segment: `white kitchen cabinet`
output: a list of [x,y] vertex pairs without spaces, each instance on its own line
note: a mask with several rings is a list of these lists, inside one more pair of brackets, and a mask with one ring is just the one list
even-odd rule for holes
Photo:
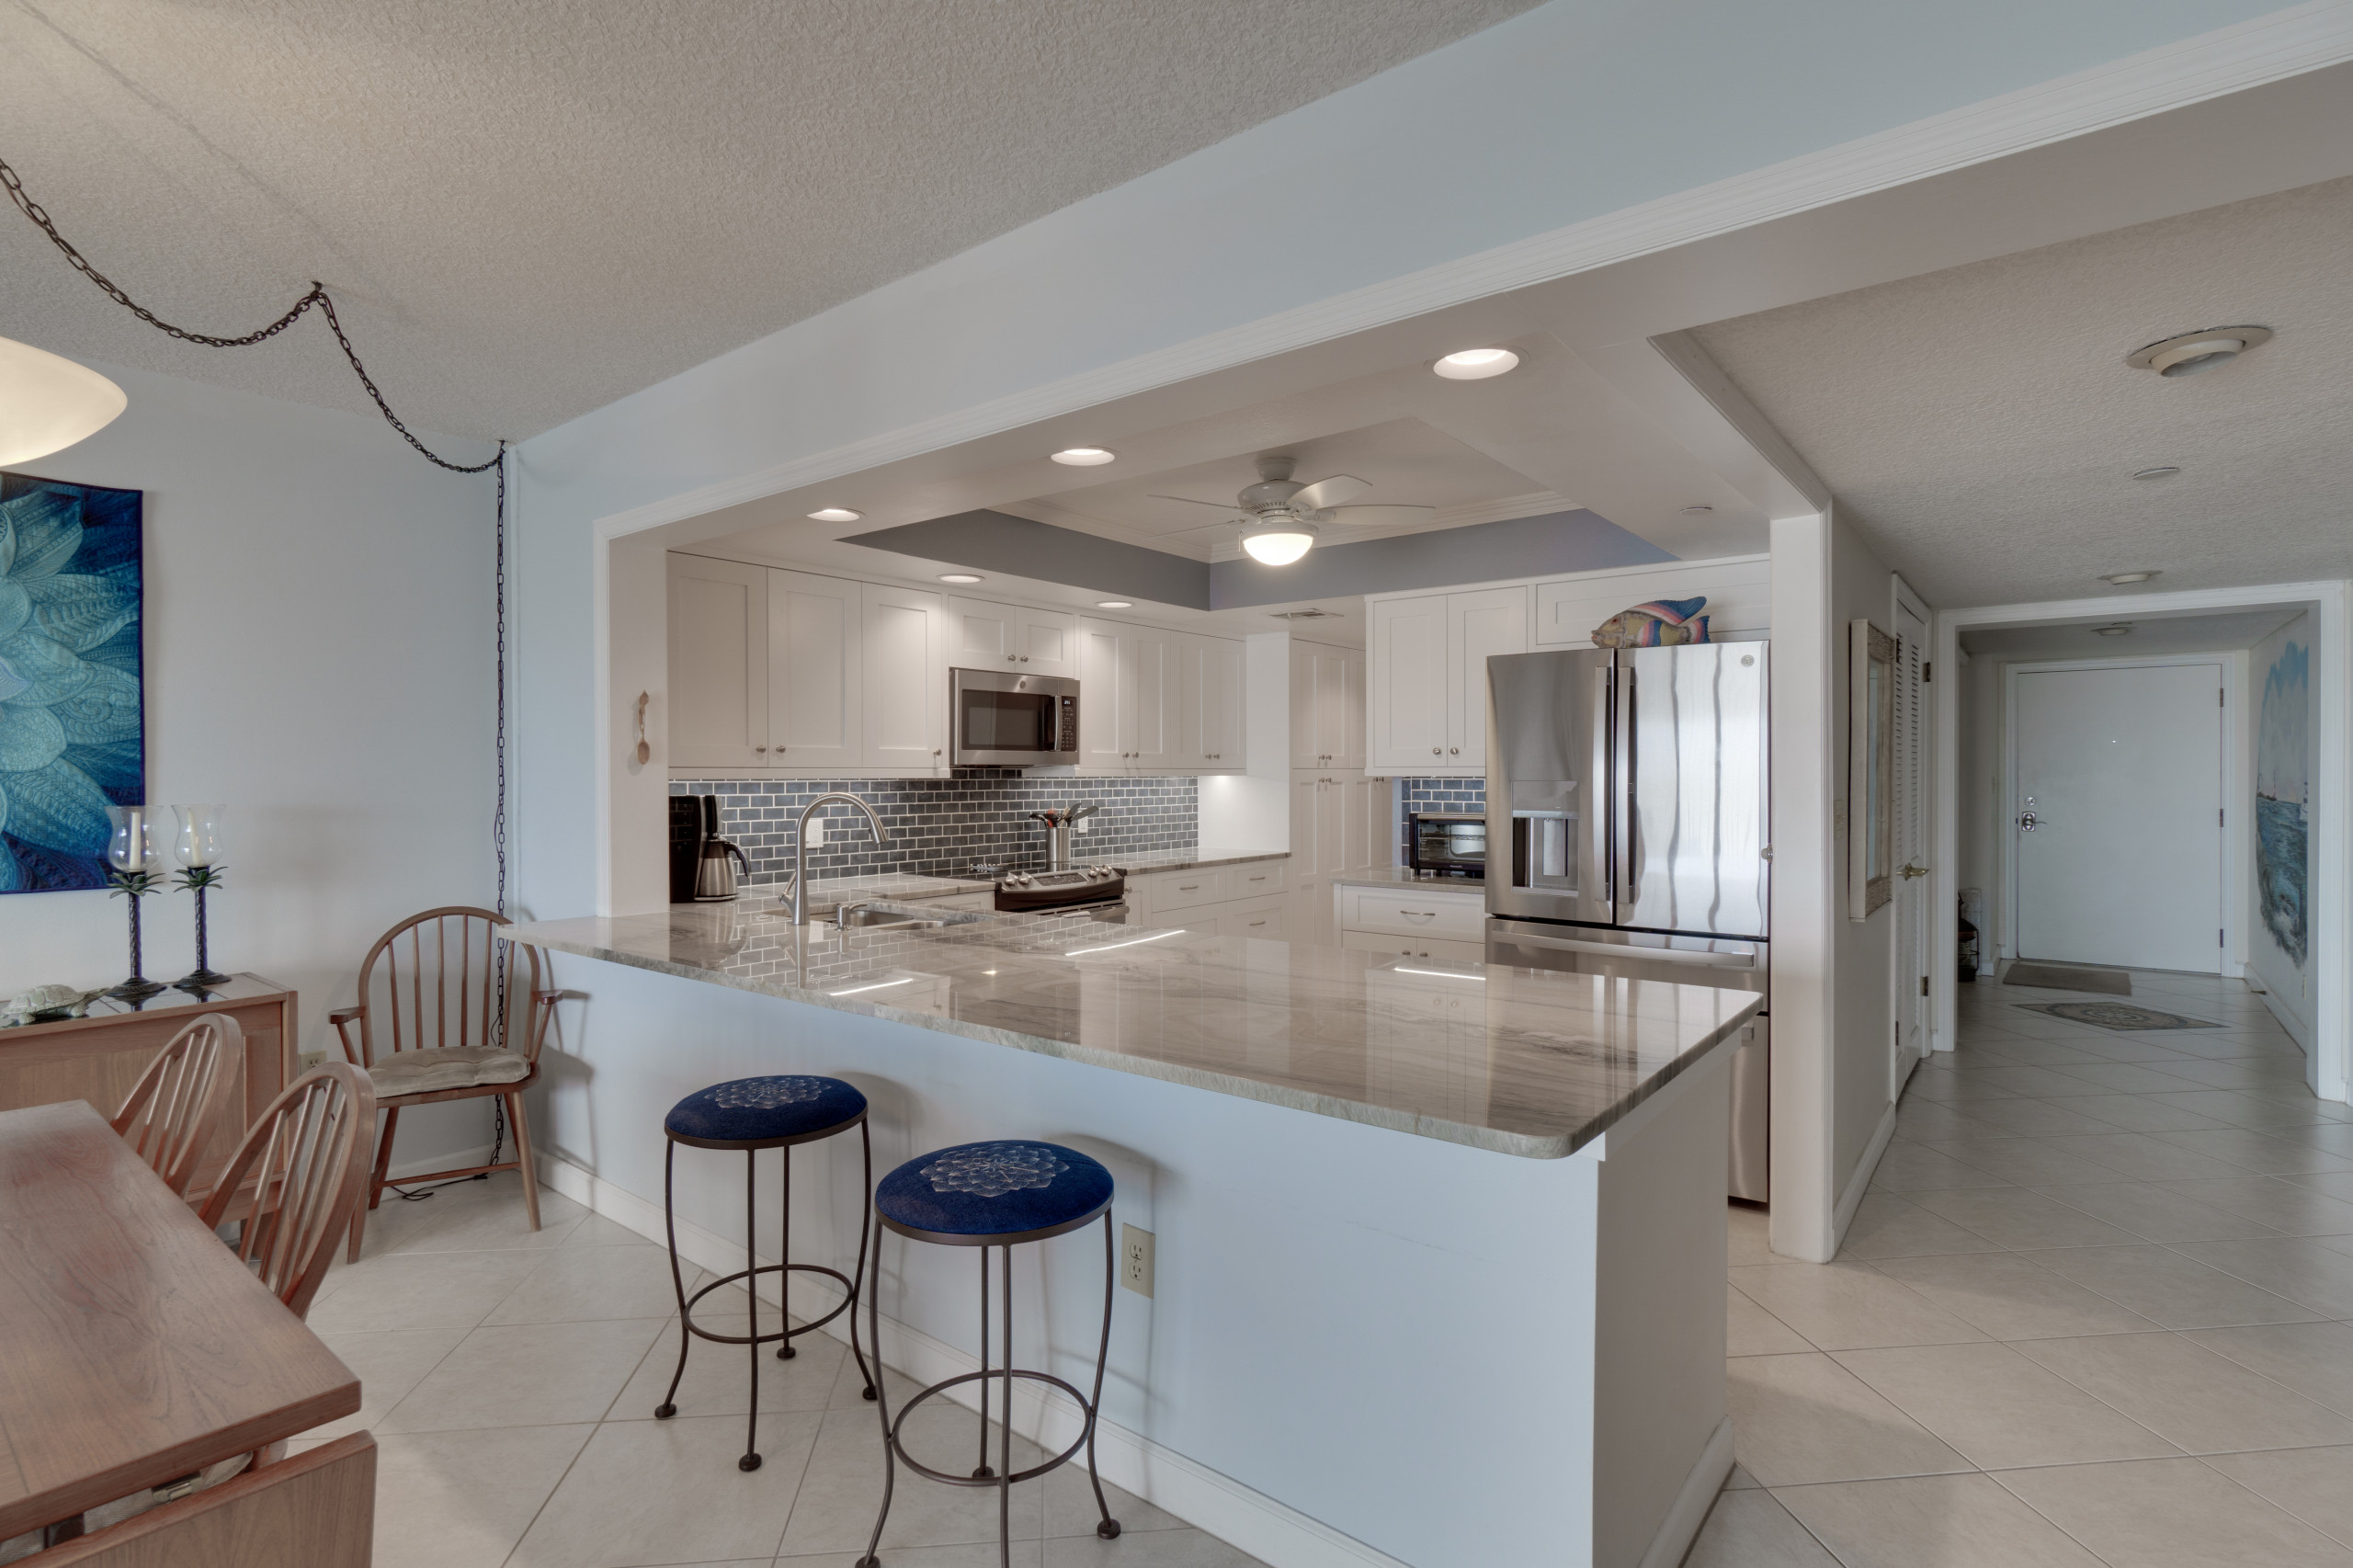
[[1122,681],[1132,680],[1135,740],[1129,765],[1138,771],[1193,767],[1191,759],[1179,754],[1177,739],[1181,711],[1181,674],[1177,650],[1182,635],[1147,628],[1129,628],[1121,633]]
[[767,689],[768,766],[777,767],[843,769],[863,766],[864,647],[861,585],[849,581],[772,569],[767,573],[767,641],[769,657]]
[[1294,641],[1291,646],[1291,765],[1297,768],[1362,768],[1366,762],[1366,656],[1360,651]]
[[1438,776],[1484,773],[1486,661],[1490,656],[1528,652],[1529,587],[1518,586],[1372,601],[1370,608],[1368,766],[1383,771]]
[[863,584],[863,766],[889,769],[948,771],[947,743],[948,676],[946,608],[939,594]]
[[1017,673],[1070,677],[1078,676],[1077,618],[1072,614],[950,597],[947,601],[950,666],[975,669],[1013,668]]
[[768,568],[676,553],[667,555],[668,640],[668,761],[669,767],[746,767],[766,766],[768,759]]
[[1172,729],[1172,768],[1198,773],[1241,772],[1245,767],[1244,729],[1244,645],[1236,640],[1196,635],[1179,635],[1171,643],[1171,656],[1176,663],[1177,700]]
[[1438,889],[1421,883],[1373,887],[1342,886],[1339,894],[1336,915],[1343,929],[1418,938],[1483,943],[1485,915],[1483,892]]
[[1281,900],[1267,900],[1254,907],[1229,908],[1218,916],[1216,929],[1219,935],[1256,939],[1280,940],[1287,938],[1289,913]]
[[1333,940],[1332,879],[1391,865],[1391,780],[1353,772],[1296,771],[1292,777],[1290,816],[1292,894],[1291,939],[1328,944]]
[[1081,695],[1081,768],[1093,773],[1200,772],[1198,686],[1190,730],[1194,744],[1186,745],[1185,649],[1202,641],[1186,634],[1082,618],[1078,624]]
[[1125,771],[1133,737],[1132,687],[1123,699],[1120,648],[1121,627],[1082,618],[1077,630],[1079,676],[1081,683],[1081,771],[1095,775]]
[[1425,937],[1410,938],[1388,934],[1343,929],[1338,935],[1337,945],[1344,949],[1458,964],[1478,964],[1485,961],[1483,943]]
[[1126,883],[1131,923],[1145,928],[1173,928],[1264,937],[1282,935],[1290,915],[1284,895],[1290,869],[1285,858],[1277,857],[1228,866],[1131,876]]

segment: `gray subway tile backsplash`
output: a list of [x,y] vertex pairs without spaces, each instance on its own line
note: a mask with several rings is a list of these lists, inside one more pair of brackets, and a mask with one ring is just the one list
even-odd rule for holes
[[1074,839],[1074,856],[1082,863],[1111,860],[1122,855],[1189,849],[1199,840],[1197,778],[1030,778],[1014,770],[961,769],[950,778],[917,778],[672,781],[671,794],[719,796],[722,835],[743,849],[752,867],[748,883],[764,886],[790,880],[796,826],[801,812],[817,796],[835,790],[858,795],[876,810],[891,837],[877,846],[857,811],[837,803],[824,809],[827,840],[809,853],[813,880],[892,872],[942,876],[969,876],[975,862],[1037,869],[1046,863],[1046,829],[1026,814],[1051,806],[1094,802],[1102,809]]

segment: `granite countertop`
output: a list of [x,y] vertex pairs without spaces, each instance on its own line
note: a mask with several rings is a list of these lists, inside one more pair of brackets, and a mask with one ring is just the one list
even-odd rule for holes
[[515,925],[502,933],[540,947],[844,1011],[1511,1155],[1555,1159],[1575,1153],[1736,1030],[1762,1004],[1753,993],[1470,963],[1456,963],[1044,915],[950,914],[957,923],[925,930],[833,930],[740,903]]
[[[1209,851],[1195,849],[1155,852],[1113,858],[1111,863],[1125,875],[1137,875],[1178,871],[1289,858],[1290,851]],[[1084,864],[1087,859],[1074,839],[1074,855]]]
[[1371,887],[1408,886],[1435,892],[1456,891],[1483,894],[1485,884],[1483,878],[1437,876],[1424,878],[1409,868],[1394,867],[1358,873],[1336,876],[1330,879],[1335,885]]
[[[992,892],[995,881],[988,878],[925,876],[904,873],[888,873],[872,876],[811,880],[810,913],[827,916],[841,903],[869,901],[912,902]],[[1205,851],[1188,849],[1114,857],[1112,863],[1124,875],[1141,875],[1288,858],[1289,851]],[[765,910],[788,901],[790,885],[790,879],[779,882],[743,885],[735,903]],[[1083,842],[1074,852],[1078,864],[1096,864],[1083,851]],[[1025,863],[1020,869],[1036,872],[1043,868]]]

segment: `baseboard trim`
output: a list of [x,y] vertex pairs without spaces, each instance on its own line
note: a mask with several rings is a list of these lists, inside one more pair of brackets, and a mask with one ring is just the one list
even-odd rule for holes
[[1721,1421],[1686,1480],[1640,1563],[1640,1568],[1680,1568],[1733,1466],[1733,1427],[1728,1415]]
[[[1106,1421],[1097,1425],[1097,1461],[1101,1476],[1187,1523],[1276,1568],[1412,1568],[1407,1564],[1131,1430]],[[665,1240],[661,1206],[553,1155],[540,1156],[541,1185],[659,1244]],[[881,1322],[882,1359],[924,1384],[980,1369],[978,1358],[886,1316]],[[1079,1434],[1082,1421],[1076,1407],[1059,1395],[1047,1396],[1025,1388],[1016,1399],[1012,1423],[1017,1433],[1058,1450]],[[722,1273],[743,1267],[742,1244],[682,1219],[676,1227],[680,1258]],[[842,1292],[829,1282],[797,1275],[792,1280],[790,1310],[806,1318],[821,1315],[839,1302]],[[971,1384],[947,1394],[972,1409],[978,1405]],[[823,1331],[847,1343],[847,1314]],[[763,1280],[760,1297],[773,1304],[776,1296]],[[1728,1427],[1720,1435],[1730,1451]]]
[[1891,1102],[1857,1165],[1836,1206],[1833,1218],[1831,1255],[1834,1258],[1868,1189],[1870,1182],[1896,1127],[1898,1105]]

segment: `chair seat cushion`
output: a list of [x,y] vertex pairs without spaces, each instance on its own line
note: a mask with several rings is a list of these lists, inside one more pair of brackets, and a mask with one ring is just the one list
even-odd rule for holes
[[529,1075],[532,1064],[521,1052],[490,1047],[402,1050],[380,1060],[367,1072],[379,1098],[517,1082]]
[[1033,1141],[994,1141],[949,1147],[910,1160],[887,1175],[877,1187],[876,1208],[888,1221],[910,1230],[950,1236],[1006,1236],[1083,1223],[1099,1214],[1112,1199],[1114,1184],[1110,1172],[1097,1160],[1066,1146]]
[[671,1137],[699,1144],[754,1144],[816,1135],[854,1122],[868,1108],[862,1092],[840,1079],[806,1074],[754,1077],[725,1082],[688,1096],[671,1109],[665,1120],[665,1132]]

